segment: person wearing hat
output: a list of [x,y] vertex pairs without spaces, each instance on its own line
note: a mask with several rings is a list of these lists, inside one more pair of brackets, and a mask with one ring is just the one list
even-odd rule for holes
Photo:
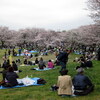
[[72,96],[73,92],[72,94],[72,80],[70,75],[67,75],[68,71],[66,68],[65,70],[61,70],[60,73],[62,75],[58,76],[57,87],[59,87],[58,90],[58,95],[61,96]]
[[74,94],[77,95],[82,95],[80,96],[85,95],[86,95],[93,91],[94,87],[94,86],[89,78],[85,75],[84,74],[84,69],[81,67],[77,68],[76,70],[78,74],[74,76],[73,80],[72,80],[74,88]]

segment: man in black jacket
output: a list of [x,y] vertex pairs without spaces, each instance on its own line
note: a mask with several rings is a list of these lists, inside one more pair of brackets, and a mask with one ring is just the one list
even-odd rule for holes
[[9,67],[8,70],[7,74],[6,72],[6,77],[7,83],[3,86],[10,87],[18,85],[17,78],[19,77],[14,71],[13,67]]
[[68,61],[68,55],[70,55],[66,52],[69,51],[65,49],[61,51],[58,55],[57,59],[60,63],[61,67],[61,70],[66,69],[66,65]]

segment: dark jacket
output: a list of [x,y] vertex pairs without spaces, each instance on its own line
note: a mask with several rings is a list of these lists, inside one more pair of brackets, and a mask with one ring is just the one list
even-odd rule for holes
[[5,60],[2,66],[2,68],[7,69],[8,68],[7,63]]
[[13,86],[18,85],[18,84],[17,80],[18,76],[15,72],[7,72],[6,77],[6,78],[8,82],[9,83]]
[[63,62],[67,62],[68,60],[68,53],[66,52],[60,52],[57,58],[59,60],[57,61]]
[[100,62],[100,47],[97,52],[97,60],[99,60]]
[[77,90],[83,90],[87,89],[87,86],[92,86],[91,80],[86,76],[82,74],[77,74],[73,79],[72,81],[74,86],[74,89]]
[[92,61],[86,61],[86,67],[93,67],[93,65]]
[[39,69],[44,69],[45,66],[46,68],[44,61],[41,61],[40,59],[39,64]]
[[12,66],[15,72],[16,71],[18,70],[18,67],[16,63],[13,63]]

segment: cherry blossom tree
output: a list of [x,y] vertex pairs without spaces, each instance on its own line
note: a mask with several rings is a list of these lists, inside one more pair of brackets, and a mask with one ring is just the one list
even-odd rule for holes
[[2,27],[1,25],[0,30],[0,37],[1,47],[4,47],[5,45],[6,40],[7,40],[11,39],[11,35],[9,30],[8,27]]
[[96,21],[100,26],[100,0],[88,0],[87,5],[88,3],[88,9],[91,11],[90,16],[90,17],[94,19],[94,21]]

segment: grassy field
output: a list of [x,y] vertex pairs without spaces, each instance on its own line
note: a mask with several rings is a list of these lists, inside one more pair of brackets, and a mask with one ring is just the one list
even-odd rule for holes
[[[85,75],[86,74],[90,77],[92,81],[95,85],[95,90],[90,94],[86,96],[69,97],[61,97],[57,95],[57,92],[54,92],[50,90],[50,86],[56,83],[57,82],[57,78],[59,75],[60,66],[56,66],[56,68],[52,70],[45,71],[41,71],[29,70],[32,68],[37,66],[19,66],[19,69],[23,71],[22,72],[18,74],[20,78],[23,78],[27,76],[28,74],[29,78],[31,76],[35,77],[39,77],[44,79],[48,82],[44,85],[40,86],[32,86],[19,88],[3,89],[0,90],[0,100],[100,100],[100,61],[93,61],[93,63],[94,67],[90,69],[86,69],[85,71]],[[80,55],[70,54],[69,59],[69,61],[67,67],[69,71],[69,73],[67,73],[73,77],[76,73],[75,68],[78,64],[74,62],[73,63],[73,59],[77,56],[79,56]],[[48,56],[44,56],[42,57],[46,60],[53,59],[55,60],[55,56],[54,55],[50,55]],[[0,63],[2,63],[2,57],[4,54],[5,50],[0,50]],[[0,80],[2,80],[2,74],[0,74]],[[18,57],[13,57],[13,59],[16,59],[20,57]],[[36,59],[34,58],[32,59],[30,60],[32,60]],[[1,71],[3,69],[1,68],[0,68]],[[22,57],[19,58],[22,59]]]

